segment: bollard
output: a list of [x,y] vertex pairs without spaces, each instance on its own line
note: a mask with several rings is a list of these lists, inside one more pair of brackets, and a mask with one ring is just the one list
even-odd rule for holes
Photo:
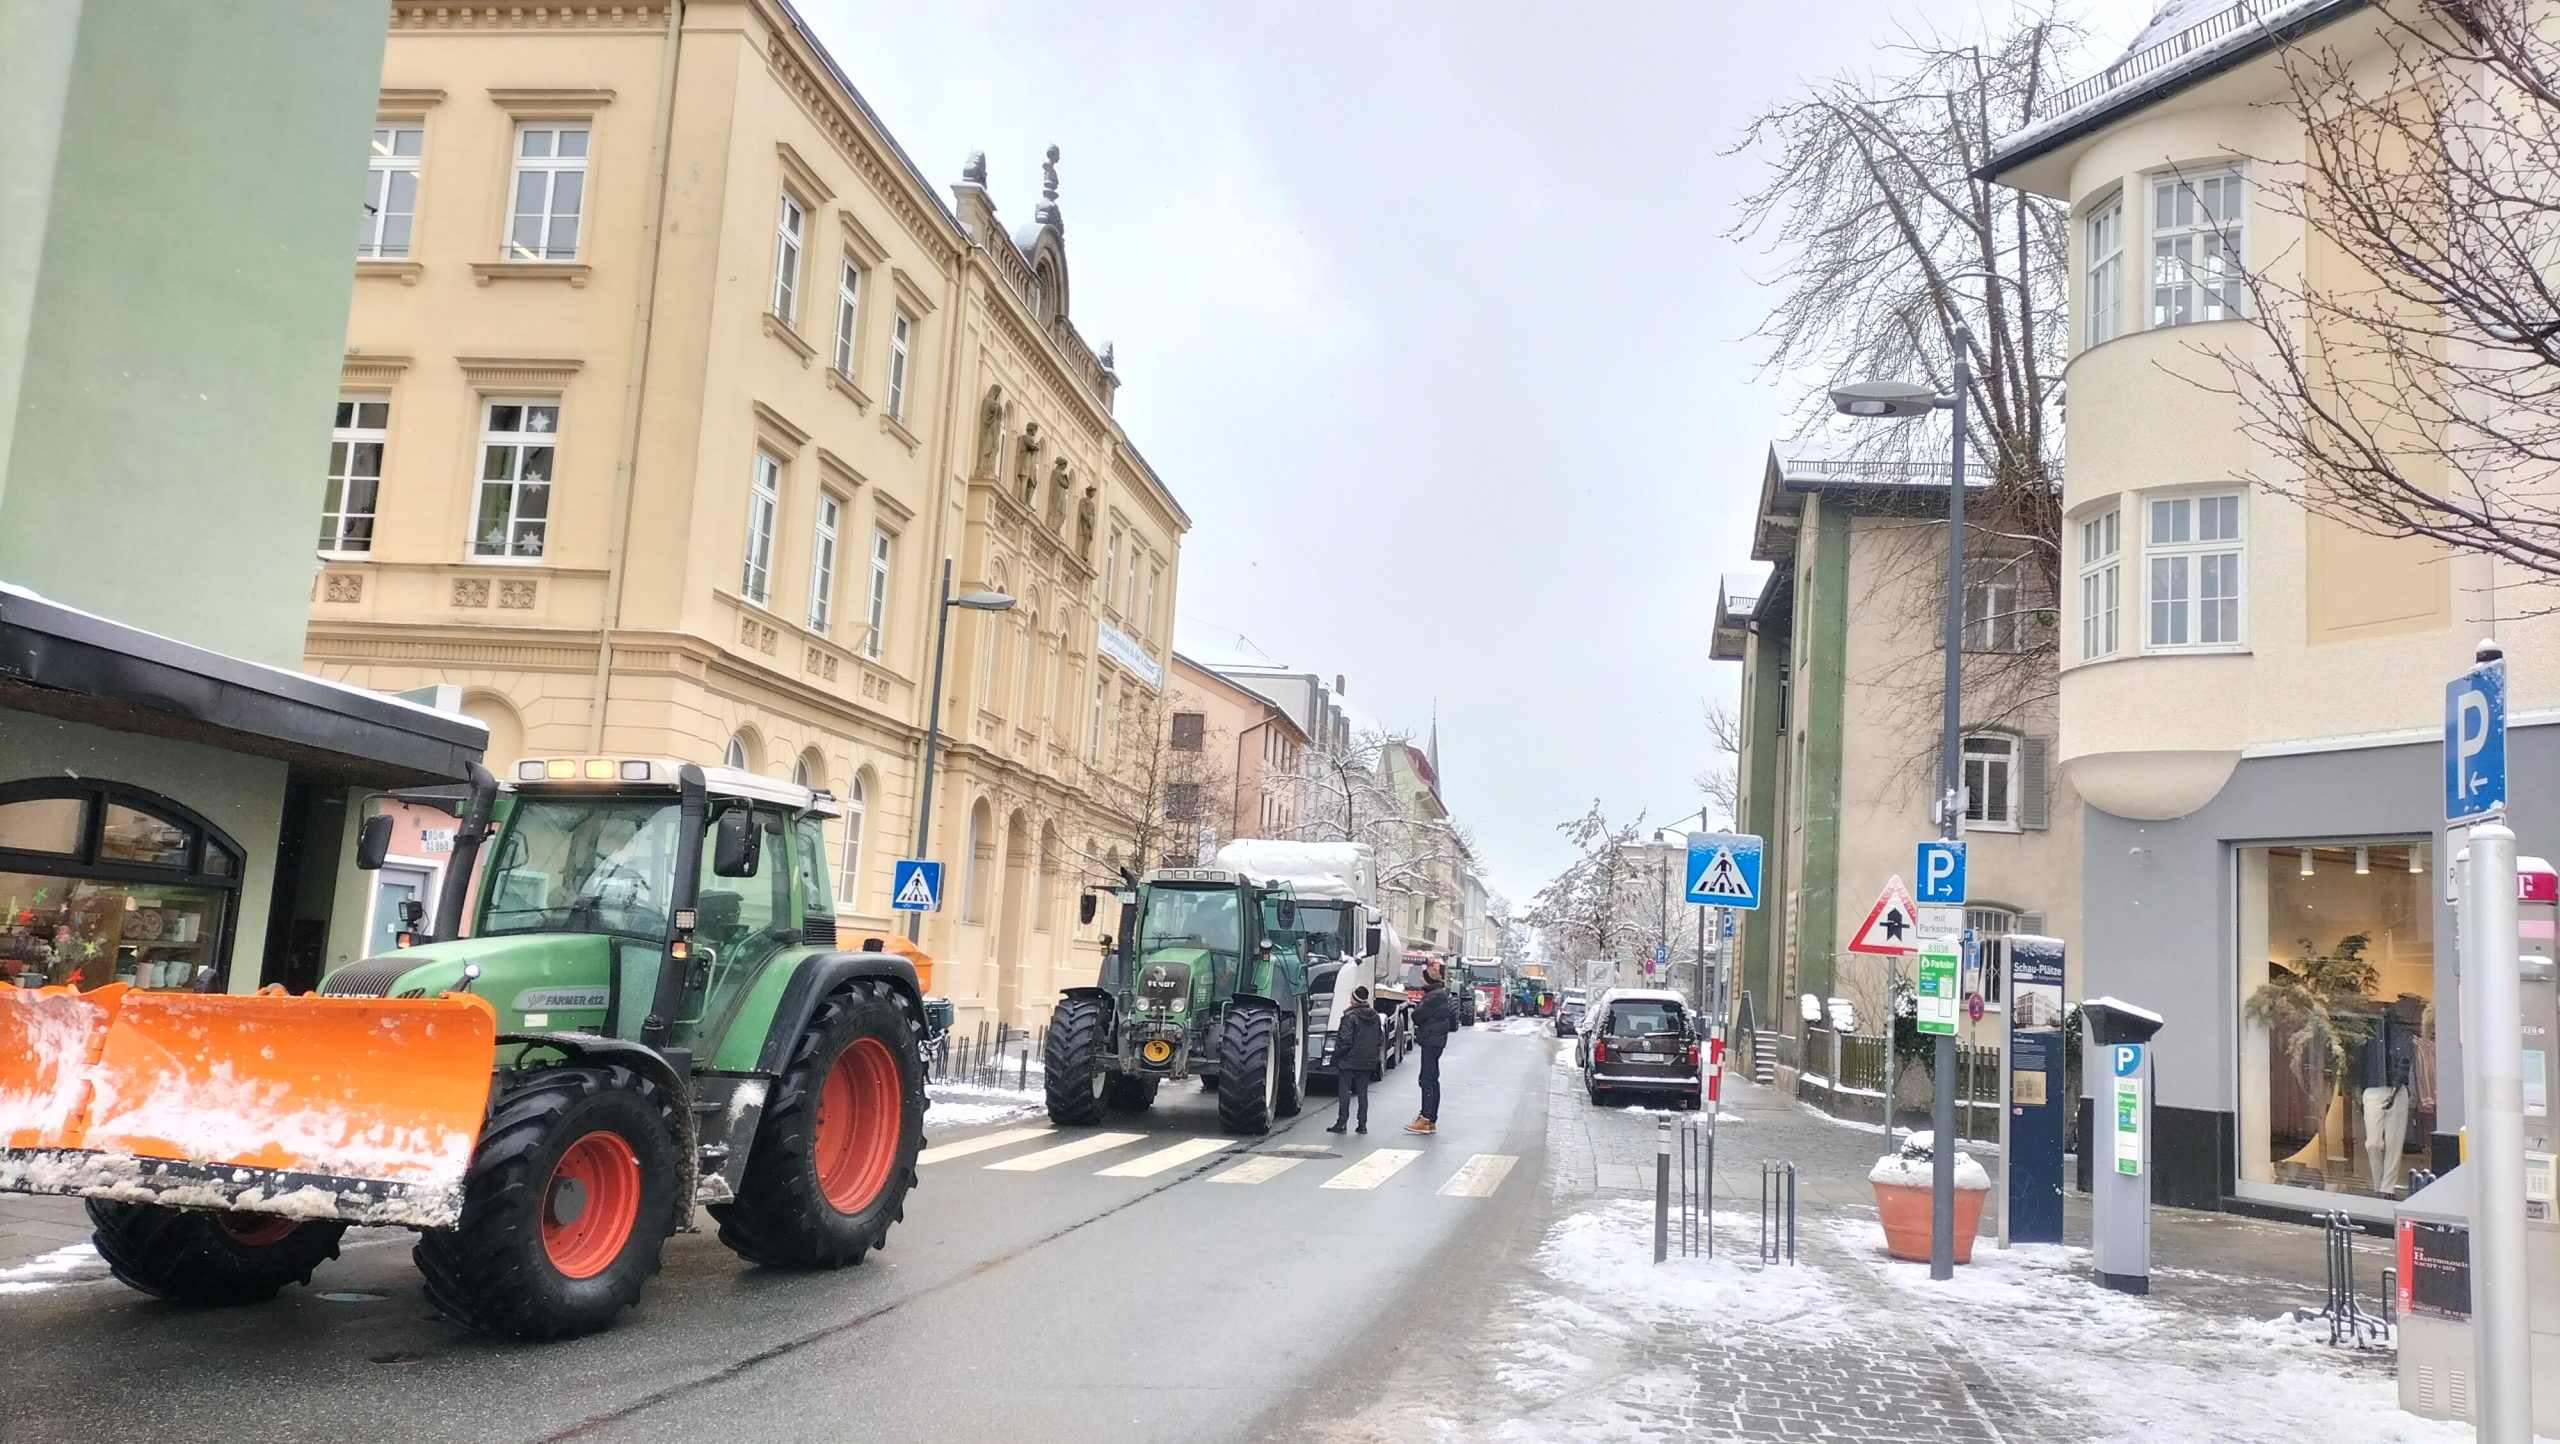
[[1667,1256],[1670,1158],[1672,1139],[1670,1118],[1659,1119],[1657,1129],[1656,1210],[1653,1250],[1654,1263],[1660,1264]]
[[1031,1056],[1028,1037],[1026,1033],[1024,1051],[1018,1068],[1017,1087],[1016,1091],[1027,1091],[1027,1082],[1028,1066]]

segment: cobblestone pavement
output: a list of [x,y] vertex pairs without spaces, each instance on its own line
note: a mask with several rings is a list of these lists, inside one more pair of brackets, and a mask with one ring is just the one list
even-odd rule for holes
[[[1596,1233],[1551,1248],[1523,1269],[1509,1307],[1469,1340],[1462,1359],[1386,1391],[1431,1397],[1432,1408],[1382,1407],[1343,1438],[1773,1441],[1814,1440],[2076,1444],[2121,1430],[2082,1394],[2019,1367],[2040,1348],[2072,1348],[2040,1338],[2043,1296],[2055,1300],[2052,1325],[2105,1351],[2096,1367],[2159,1372],[2173,1387],[2211,1387],[2218,1361],[2190,1337],[2205,1327],[2300,1363],[2305,1345],[2264,1322],[2293,1306],[2320,1303],[2324,1285],[2321,1235],[2310,1228],[2167,1210],[2156,1213],[2153,1307],[2099,1292],[2077,1278],[2086,1256],[2046,1247],[1999,1257],[1986,1236],[1955,1285],[1931,1285],[1923,1267],[1886,1260],[1865,1175],[1883,1147],[1874,1126],[1839,1124],[1775,1092],[1731,1079],[1718,1130],[1717,1272],[1692,1276],[1724,1292],[1677,1310],[1633,1276],[1596,1271],[1573,1258]],[[1641,1264],[1651,1219],[1658,1114],[1591,1107],[1565,1057],[1551,1076],[1546,1180],[1562,1228],[1593,1220]],[[1800,1266],[1759,1269],[1757,1185],[1763,1161],[1797,1164]],[[2312,1352],[2311,1392],[2330,1376],[2363,1380],[2366,1400],[2387,1380],[2390,1355]],[[1932,1289],[1960,1288],[1967,1307],[1941,1310]],[[2085,1205],[2076,1200],[2068,1229],[2085,1241]]]

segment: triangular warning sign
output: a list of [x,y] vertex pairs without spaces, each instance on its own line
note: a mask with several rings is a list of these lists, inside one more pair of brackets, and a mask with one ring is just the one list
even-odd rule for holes
[[935,900],[924,869],[918,868],[909,874],[906,882],[896,895],[895,902],[898,907],[923,910],[932,910]]
[[1899,955],[1914,953],[1918,948],[1918,913],[1899,875],[1890,878],[1875,904],[1847,944],[1850,951],[1876,954]]
[[1691,883],[1688,891],[1694,896],[1704,896],[1748,899],[1753,895],[1742,875],[1731,848],[1719,847]]

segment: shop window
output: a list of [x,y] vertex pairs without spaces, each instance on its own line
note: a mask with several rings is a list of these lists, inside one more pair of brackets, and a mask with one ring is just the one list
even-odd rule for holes
[[118,981],[138,988],[220,990],[237,899],[240,849],[219,831],[168,799],[110,783],[48,780],[0,787],[0,982],[20,987],[69,986],[92,988]]
[[[2434,922],[2428,843],[2399,839],[2331,844],[2302,843],[2239,849],[2239,1190],[2249,1196],[2321,1206],[2323,1197],[2396,1198],[2410,1168],[2423,1166],[2437,1118]],[[2356,1210],[2386,1217],[2375,1204]]]

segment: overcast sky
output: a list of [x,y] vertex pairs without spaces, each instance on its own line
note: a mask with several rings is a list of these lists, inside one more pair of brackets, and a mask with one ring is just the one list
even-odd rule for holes
[[[947,189],[971,149],[986,150],[999,214],[1020,225],[1037,202],[1041,151],[1058,143],[1074,318],[1089,341],[1118,343],[1121,421],[1194,518],[1181,556],[1180,637],[1185,648],[1250,652],[1346,680],[1352,703],[1387,726],[1423,732],[1437,706],[1446,801],[1478,837],[1492,885],[1521,902],[1567,858],[1554,827],[1599,797],[1614,814],[1669,820],[1697,809],[1704,702],[1736,692],[1736,668],[1705,657],[1717,575],[1750,568],[1748,526],[1762,461],[1793,398],[1757,377],[1753,329],[1778,262],[1723,238],[1758,162],[1720,156],[1750,117],[1813,77],[1890,65],[1875,47],[1905,26],[1964,32],[2005,0],[1822,0],[1819,4],[1660,3],[987,3],[797,0],[808,19],[929,179]],[[2150,14],[2150,0],[2094,0],[2089,21],[2102,65]]]

